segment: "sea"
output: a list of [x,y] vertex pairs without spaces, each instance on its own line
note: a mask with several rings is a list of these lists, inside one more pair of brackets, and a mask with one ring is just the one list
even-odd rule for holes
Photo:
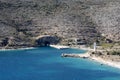
[[120,69],[105,65],[101,65],[101,64],[95,61],[89,60],[91,59],[75,58],[65,58],[61,57],[61,54],[64,53],[68,53],[84,54],[86,51],[78,49],[63,49],[61,50],[49,47],[38,47],[36,48],[30,49],[16,50],[0,51],[0,80],[120,80]]

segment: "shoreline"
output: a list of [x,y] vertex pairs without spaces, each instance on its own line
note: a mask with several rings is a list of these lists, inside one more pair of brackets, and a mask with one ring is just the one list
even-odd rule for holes
[[[106,60],[98,56],[99,57],[92,55],[90,55],[90,53],[94,50],[86,47],[76,47],[72,46],[69,48],[75,49],[79,49],[88,51],[86,53],[85,52],[83,57],[86,56],[88,56],[88,59],[93,60],[93,61],[101,63],[102,66],[104,64],[112,67],[119,68],[120,70],[120,62],[115,61],[117,62],[114,61]],[[34,49],[36,47],[26,47],[28,48],[24,48],[10,49],[0,49],[0,51],[6,51],[19,50],[23,50]],[[80,58],[81,58],[80,55],[76,55]],[[88,55],[89,54],[89,57]],[[73,57],[74,57],[74,56],[73,55]]]
[[106,65],[116,68],[120,69],[120,62],[111,61],[107,60],[102,59],[104,58],[97,57],[93,56],[95,57],[89,57],[90,59],[96,62],[102,63],[100,64],[102,65]]
[[70,47],[69,46],[59,45],[48,45],[51,47],[58,49],[69,49]]
[[102,65],[106,65],[116,68],[120,69],[120,62],[108,60],[106,60],[98,56],[92,55],[90,55],[90,53],[93,51],[88,50],[90,51],[88,51],[84,54],[88,55],[89,54],[89,58],[87,58],[96,62],[98,62]]
[[[77,49],[86,50],[88,52],[84,53],[84,54],[88,56],[89,53],[89,58],[87,58],[96,62],[98,62],[102,65],[106,65],[116,68],[120,69],[120,62],[114,61],[106,60],[98,56],[99,57],[92,55],[90,55],[92,51],[93,53],[94,50],[88,47],[78,46],[72,46],[69,48]],[[103,50],[97,50],[100,51],[105,51]],[[80,56],[77,57],[82,58]]]
[[74,54],[76,53],[72,54],[64,53],[60,56],[63,57],[68,57],[81,58],[90,60],[96,62],[100,63],[101,65],[105,65],[109,66],[120,69],[120,62],[117,62],[103,59],[103,58],[91,55],[90,54],[89,50],[88,52],[87,52],[83,54]]
[[23,48],[11,49],[0,49],[0,51],[8,51],[19,50],[25,50],[34,49],[36,47],[26,47],[28,48]]

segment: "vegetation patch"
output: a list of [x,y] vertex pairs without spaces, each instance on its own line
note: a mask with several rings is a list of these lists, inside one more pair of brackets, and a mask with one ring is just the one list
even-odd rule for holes
[[107,54],[109,55],[119,55],[120,57],[120,51],[112,51]]

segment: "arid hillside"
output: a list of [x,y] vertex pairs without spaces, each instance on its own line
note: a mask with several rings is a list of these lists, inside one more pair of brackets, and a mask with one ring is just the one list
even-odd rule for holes
[[100,41],[103,37],[107,39],[109,39],[113,41],[120,41],[120,2],[117,0],[67,0],[0,0],[0,46],[6,48],[20,46],[18,47],[32,46],[36,46],[36,37],[44,35],[48,35],[53,36],[59,41],[56,42],[63,43],[69,41],[69,39],[74,38],[78,38],[78,39],[86,41],[86,43],[92,43],[97,40]]

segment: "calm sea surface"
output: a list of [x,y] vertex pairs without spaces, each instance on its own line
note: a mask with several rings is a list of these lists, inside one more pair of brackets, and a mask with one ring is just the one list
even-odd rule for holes
[[61,55],[63,53],[83,53],[86,51],[73,49],[58,50],[53,48],[47,47],[39,47],[41,48],[37,48],[28,50],[23,50],[5,51],[0,51],[0,80],[120,80],[120,69],[115,68],[107,66],[108,65],[101,65],[98,63],[87,59],[73,58],[62,58]]

